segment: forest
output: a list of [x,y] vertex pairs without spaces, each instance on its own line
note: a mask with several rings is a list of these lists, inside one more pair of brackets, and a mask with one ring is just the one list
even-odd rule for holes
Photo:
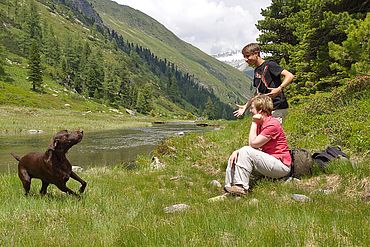
[[272,0],[272,4],[261,12],[264,19],[259,21],[256,26],[261,33],[258,39],[268,58],[280,63],[283,67],[294,73],[296,77],[293,84],[287,89],[291,99],[296,95],[306,95],[313,94],[318,91],[330,91],[346,82],[345,78],[357,76],[368,76],[370,71],[370,13],[369,15],[370,5],[369,0]]

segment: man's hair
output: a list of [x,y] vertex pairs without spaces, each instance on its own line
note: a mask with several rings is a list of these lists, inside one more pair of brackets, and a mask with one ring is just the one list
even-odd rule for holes
[[260,54],[260,49],[259,44],[255,43],[249,43],[251,44],[247,44],[242,50],[242,54],[244,55],[248,55],[256,53]]
[[273,102],[271,98],[269,96],[265,95],[258,95],[256,96],[255,96],[252,102],[252,103],[257,111],[261,111],[268,114],[269,115],[271,115],[271,113],[273,110]]

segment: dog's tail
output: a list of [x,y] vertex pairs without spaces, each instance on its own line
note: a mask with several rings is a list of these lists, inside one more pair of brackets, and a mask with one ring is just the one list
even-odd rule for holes
[[20,161],[21,158],[13,153],[9,153],[18,161]]

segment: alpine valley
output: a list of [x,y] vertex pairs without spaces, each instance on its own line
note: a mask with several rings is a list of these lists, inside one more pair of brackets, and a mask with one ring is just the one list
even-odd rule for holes
[[178,38],[164,26],[152,18],[137,10],[108,0],[2,0],[0,4],[0,54],[1,58],[0,71],[0,105],[58,109],[66,107],[84,111],[95,109],[113,108],[123,112],[127,109],[146,115],[182,118],[191,118],[202,117],[210,119],[231,118],[234,104],[244,102],[251,94],[250,87],[251,79],[242,72],[220,61]]

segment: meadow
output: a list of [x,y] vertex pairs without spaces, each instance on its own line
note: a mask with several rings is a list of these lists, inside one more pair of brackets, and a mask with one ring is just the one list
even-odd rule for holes
[[[321,150],[328,145],[340,145],[343,151],[350,156],[350,161],[333,161],[324,172],[315,166],[313,176],[304,178],[299,181],[269,180],[264,179],[255,182],[251,193],[244,197],[227,197],[217,201],[208,200],[222,194],[222,188],[210,184],[212,180],[223,181],[227,158],[232,151],[244,145],[248,132],[250,122],[249,117],[235,121],[219,121],[219,130],[202,134],[190,134],[165,140],[148,156],[139,156],[135,162],[135,166],[128,169],[126,164],[113,167],[88,169],[78,174],[88,182],[86,192],[79,198],[63,194],[54,186],[50,186],[47,196],[39,195],[40,181],[33,181],[30,196],[24,196],[20,182],[16,174],[4,174],[0,176],[0,184],[2,207],[0,214],[0,246],[7,246],[366,246],[370,245],[369,232],[370,164],[368,135],[369,117],[369,80],[351,80],[347,85],[332,93],[324,93],[295,99],[284,125],[290,146],[306,148],[312,152]],[[175,204],[185,204],[190,206],[182,212],[166,213],[164,209]],[[162,169],[152,169],[150,165],[154,155],[166,166]],[[310,199],[304,202],[293,200],[292,194],[302,194]],[[78,190],[79,184],[69,180],[68,185],[74,190]]]

